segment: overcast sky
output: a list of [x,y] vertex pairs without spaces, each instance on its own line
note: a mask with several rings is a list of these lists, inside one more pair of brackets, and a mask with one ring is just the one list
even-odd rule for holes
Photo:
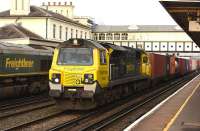
[[[46,2],[51,1],[49,2],[59,1],[63,2],[66,1],[68,2],[72,1],[75,6],[75,15],[82,16],[89,16],[93,17],[98,24],[117,25],[134,25],[132,24],[139,25],[174,25],[176,24],[160,4],[157,0],[70,0],[71,1],[66,0],[31,0],[31,5],[35,5],[39,6],[42,5],[42,2]],[[10,8],[11,0],[0,0],[0,11],[2,11],[6,10]]]

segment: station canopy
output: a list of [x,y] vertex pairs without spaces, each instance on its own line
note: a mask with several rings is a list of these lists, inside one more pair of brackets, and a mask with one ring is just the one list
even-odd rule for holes
[[160,2],[162,5],[167,11],[171,16],[177,23],[191,38],[200,48],[200,1],[188,0],[178,0],[174,1],[170,0],[162,0],[164,1],[160,1]]

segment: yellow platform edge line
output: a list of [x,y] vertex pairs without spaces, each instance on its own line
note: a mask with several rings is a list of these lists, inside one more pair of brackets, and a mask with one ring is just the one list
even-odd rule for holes
[[198,88],[199,88],[200,84],[200,82],[193,90],[192,92],[185,101],[178,111],[174,116],[163,130],[164,131],[168,131],[169,129],[175,121],[180,114],[181,112],[187,104]]

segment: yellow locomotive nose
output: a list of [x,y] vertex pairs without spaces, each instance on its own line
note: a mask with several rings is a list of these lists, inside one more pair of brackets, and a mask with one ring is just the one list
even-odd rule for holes
[[83,86],[82,82],[83,78],[83,74],[80,72],[78,73],[74,71],[72,72],[65,72],[65,70],[63,74],[64,79],[63,77],[63,84],[62,82],[63,86],[67,87],[71,87],[76,86],[74,87],[79,87]]

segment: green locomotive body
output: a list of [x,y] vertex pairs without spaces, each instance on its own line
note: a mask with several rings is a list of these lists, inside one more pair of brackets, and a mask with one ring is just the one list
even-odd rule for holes
[[54,50],[48,47],[40,46],[23,45],[19,45],[7,43],[0,43],[0,99],[5,99],[15,97],[19,97],[38,93],[49,90],[48,89],[48,71],[50,68],[51,63],[52,59],[52,51]]

